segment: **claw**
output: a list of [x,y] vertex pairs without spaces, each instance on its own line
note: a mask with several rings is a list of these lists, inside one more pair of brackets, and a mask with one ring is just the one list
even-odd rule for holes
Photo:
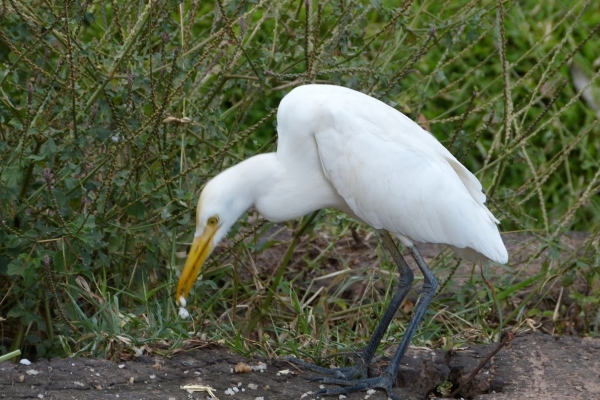
[[281,359],[292,363],[311,371],[325,375],[322,377],[312,378],[311,380],[324,382],[326,383],[328,379],[348,380],[359,379],[365,379],[368,375],[368,368],[365,368],[365,362],[361,359],[357,362],[355,366],[338,368],[328,368],[319,366],[299,359],[293,356],[283,356]]

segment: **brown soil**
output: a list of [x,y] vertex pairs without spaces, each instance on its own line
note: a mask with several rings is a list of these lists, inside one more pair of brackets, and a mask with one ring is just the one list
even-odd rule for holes
[[[213,388],[216,396],[222,400],[226,398],[256,400],[312,399],[320,384],[309,380],[317,374],[300,371],[287,362],[249,359],[234,355],[219,347],[207,346],[168,359],[157,357],[143,357],[119,364],[110,361],[84,358],[70,359],[41,360],[28,366],[5,362],[0,364],[0,398],[11,399],[37,398],[42,399],[209,399],[207,391],[189,393],[183,385],[201,385]],[[555,337],[539,333],[516,336],[509,347],[503,348],[460,393],[460,397],[482,400],[533,399],[600,399],[600,339],[569,337]],[[467,349],[448,351],[409,348],[398,374],[399,388],[394,389],[396,394],[407,400],[426,398],[444,381],[451,381],[456,388],[496,345],[473,345]],[[265,361],[267,370],[237,373],[233,370],[240,361],[252,367]],[[348,395],[347,400],[364,399],[366,394],[362,392]],[[369,399],[385,399],[383,392],[378,392]],[[239,391],[232,395],[225,394],[234,388]],[[290,370],[288,375],[279,371]]]

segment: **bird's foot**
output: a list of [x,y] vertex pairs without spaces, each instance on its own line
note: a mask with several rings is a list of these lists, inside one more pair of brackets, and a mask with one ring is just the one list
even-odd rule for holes
[[313,380],[321,381],[329,378],[349,381],[361,378],[367,378],[368,374],[368,367],[361,358],[353,367],[331,368],[322,367],[302,360],[301,360],[293,356],[282,357],[282,360],[288,361],[305,369],[325,375],[326,376],[316,378]]
[[367,391],[371,389],[380,389],[384,390],[388,398],[394,400],[401,400],[393,394],[392,387],[394,380],[389,374],[384,372],[381,376],[369,378],[350,380],[325,377],[319,380],[323,383],[340,385],[345,387],[337,388],[325,388],[318,391],[314,394],[325,396],[337,396],[360,391]]
[[361,391],[367,391],[371,389],[383,389],[386,393],[388,398],[398,400],[398,397],[394,396],[392,390],[393,380],[389,373],[385,372],[379,376],[371,377],[368,365],[360,357],[356,365],[351,367],[335,368],[328,368],[309,363],[292,356],[287,356],[282,359],[291,362],[305,369],[325,375],[311,379],[326,384],[332,384],[345,386],[340,388],[325,388],[320,390],[315,394],[326,396],[333,396],[346,394]]

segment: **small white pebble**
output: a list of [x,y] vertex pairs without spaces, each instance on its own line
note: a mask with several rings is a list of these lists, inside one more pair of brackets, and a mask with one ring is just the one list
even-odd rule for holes
[[39,374],[39,371],[38,371],[34,369],[31,369],[26,371],[26,373],[29,375],[35,375]]
[[232,367],[230,370],[230,373],[233,373],[234,371]]
[[258,387],[258,385],[253,383],[249,383],[248,386],[249,389],[256,390]]
[[240,391],[238,387],[232,387],[232,390],[236,393],[238,393]]
[[179,310],[179,316],[183,319],[187,319],[190,315],[186,308],[184,307],[180,307]]
[[367,392],[367,394],[371,395],[376,393],[376,390],[374,389],[368,389]]
[[346,399],[346,396],[342,394],[340,394],[338,398],[341,400]]
[[118,368],[121,369],[125,368],[125,364],[120,364],[119,363]]
[[320,385],[319,388],[321,389],[325,389],[325,386],[324,385]]
[[30,361],[27,359],[24,358],[20,360],[20,364],[25,365],[31,365],[31,361]]
[[265,363],[261,362],[258,362],[260,363],[256,366],[250,366],[253,371],[256,371],[263,372],[267,369],[267,365]]
[[236,393],[230,388],[228,388],[225,392],[226,395],[233,395]]
[[237,386],[239,387],[242,386],[242,382],[238,382]]
[[151,374],[150,377],[150,379],[155,379],[156,377],[156,375],[155,374]]
[[264,400],[264,397],[260,396],[261,397],[256,397],[255,400]]
[[38,396],[37,397],[41,399],[45,398],[44,397],[44,395],[42,394],[38,394]]

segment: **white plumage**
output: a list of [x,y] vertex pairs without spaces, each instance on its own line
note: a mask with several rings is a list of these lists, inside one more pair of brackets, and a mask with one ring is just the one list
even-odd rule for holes
[[415,242],[448,244],[461,255],[477,259],[490,259],[500,263],[507,263],[508,254],[496,226],[498,222],[484,204],[486,199],[479,180],[429,133],[403,114],[374,98],[347,88],[329,85],[306,85],[294,89],[282,99],[277,116],[278,152],[254,156],[224,171],[206,184],[198,203],[195,239],[179,283],[177,299],[186,298],[207,257],[243,212],[253,206],[267,219],[275,222],[293,219],[322,208],[336,208],[379,230],[387,230],[409,247]]
[[294,175],[292,181],[310,180],[308,194],[299,196],[298,201],[305,201],[316,192],[330,193],[331,204],[315,202],[315,209],[330,206],[348,212],[376,229],[387,229],[408,246],[413,242],[447,244],[459,249],[469,248],[497,262],[507,263],[508,254],[496,227],[498,222],[484,204],[486,199],[480,181],[429,133],[403,114],[374,98],[343,87],[324,85],[307,85],[295,89],[282,100],[277,116],[279,137],[277,157],[284,170]]
[[[187,318],[186,298],[208,256],[244,211],[253,206],[266,218],[275,222],[293,219],[322,208],[336,208],[382,232],[383,241],[394,257],[400,274],[397,287],[383,316],[355,366],[346,368],[326,369],[292,358],[287,359],[327,375],[321,382],[347,386],[339,389],[321,389],[316,394],[336,395],[372,388],[383,388],[393,399],[392,386],[402,357],[439,284],[416,249],[414,242],[448,244],[461,256],[507,263],[508,254],[496,226],[498,222],[484,204],[486,199],[480,181],[429,133],[398,111],[371,97],[347,88],[327,85],[305,85],[292,90],[281,102],[277,116],[279,140],[277,152],[254,156],[222,172],[207,183],[198,202],[196,228],[193,242],[179,281],[176,298],[181,306],[180,315]],[[404,336],[388,366],[379,377],[368,377],[368,367],[385,332],[413,282],[413,273],[401,256],[386,231],[394,235],[407,246],[423,275],[422,292]]]

